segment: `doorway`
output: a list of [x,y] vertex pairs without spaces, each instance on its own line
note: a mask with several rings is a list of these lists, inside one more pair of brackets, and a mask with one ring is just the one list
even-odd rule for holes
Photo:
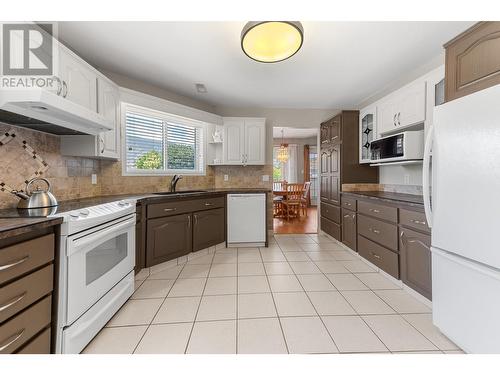
[[318,225],[317,207],[319,194],[318,177],[318,130],[314,128],[302,128],[274,127],[273,132],[273,228],[275,234],[302,234],[317,233]]

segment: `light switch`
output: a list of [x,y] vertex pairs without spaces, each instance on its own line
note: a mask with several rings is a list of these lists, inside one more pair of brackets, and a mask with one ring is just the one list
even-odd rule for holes
[[97,184],[97,175],[95,174],[91,174],[91,182],[93,185]]
[[268,182],[269,180],[269,175],[262,175],[262,181],[264,182]]
[[228,181],[229,179],[229,175],[225,174],[224,177],[224,181]]

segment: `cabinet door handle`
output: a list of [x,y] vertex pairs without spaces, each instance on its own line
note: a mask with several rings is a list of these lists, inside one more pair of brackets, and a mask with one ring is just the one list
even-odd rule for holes
[[376,209],[371,209],[370,207],[369,211],[376,213],[380,213],[380,210]]
[[396,126],[396,118],[397,114],[394,114],[393,121],[393,125]]
[[370,232],[372,232],[376,234],[380,234],[380,231],[376,229],[372,228],[368,228]]
[[406,237],[405,233],[402,231],[400,235],[401,241],[404,247],[408,243],[417,243],[421,245],[423,247],[429,250],[430,250],[429,246],[428,246],[423,242],[418,239],[411,239],[409,241]]
[[28,260],[29,259],[29,255],[28,255],[23,258],[8,264],[2,265],[0,267],[0,271],[6,270],[21,264]]
[[18,340],[19,340],[24,333],[26,329],[22,329],[22,330],[10,337],[5,341],[7,341],[6,344],[0,344],[0,352],[6,349],[11,345],[13,344]]
[[400,112],[398,112],[397,120],[398,124],[399,126],[400,124]]
[[382,258],[380,256],[373,252],[371,252],[371,255],[376,259],[380,260]]
[[347,214],[342,217],[347,218],[351,216]]
[[351,203],[345,202],[344,205],[349,206],[351,206]]
[[63,98],[66,98],[68,93],[68,86],[66,82],[64,80],[63,83],[63,95],[62,93]]
[[410,222],[417,224],[424,225],[428,224],[424,221],[421,221],[412,219],[410,219]]
[[332,141],[338,138],[338,135],[331,138]]
[[99,137],[98,135],[101,146],[101,151],[99,152],[104,153],[105,147],[104,139],[100,136]]
[[27,295],[27,292],[25,292],[15,297],[5,304],[1,306],[0,307],[0,312],[4,311],[5,310],[19,302]]
[[166,208],[165,207],[164,212],[169,212],[176,211],[176,208]]
[[194,224],[196,225],[198,222],[198,215],[194,214],[196,215],[193,215],[194,219]]
[[191,215],[188,215],[187,219],[188,217],[188,227],[191,227]]
[[205,206],[213,206],[213,203],[207,203],[209,202],[205,203]]

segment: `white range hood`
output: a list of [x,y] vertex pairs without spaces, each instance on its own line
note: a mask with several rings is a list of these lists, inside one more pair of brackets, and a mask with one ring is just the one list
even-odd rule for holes
[[0,122],[60,135],[85,134],[96,135],[113,129],[112,125],[108,123],[104,117],[84,107],[46,90],[30,88],[32,89],[4,89],[0,90]]

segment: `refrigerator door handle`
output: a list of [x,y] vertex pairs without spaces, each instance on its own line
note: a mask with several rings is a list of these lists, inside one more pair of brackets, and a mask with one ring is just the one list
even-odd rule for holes
[[429,175],[430,177],[430,168],[433,137],[434,128],[431,124],[427,135],[424,149],[423,166],[423,175],[422,179],[423,187],[423,197],[425,214],[429,228],[432,228],[432,209],[431,205],[430,188],[431,190]]

